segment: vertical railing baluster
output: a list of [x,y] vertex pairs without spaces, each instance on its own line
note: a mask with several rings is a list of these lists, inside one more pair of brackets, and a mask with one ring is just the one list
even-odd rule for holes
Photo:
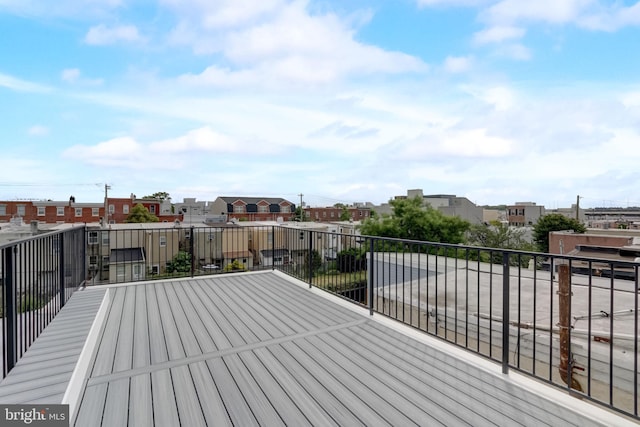
[[502,309],[503,313],[502,330],[502,374],[508,374],[509,368],[509,334],[510,312],[509,267],[509,253],[505,251],[503,254],[503,297],[502,295],[503,305]]
[[15,284],[15,276],[14,261],[17,254],[17,246],[7,248],[4,252],[4,262],[5,266],[4,277],[4,293],[3,297],[5,306],[4,321],[5,325],[4,338],[6,345],[6,359],[4,367],[4,376],[15,366],[16,360],[16,313],[14,289]]
[[374,238],[370,237],[369,240],[369,262],[368,269],[369,277],[368,286],[369,312],[372,316],[374,312]]
[[60,301],[59,306],[61,309],[64,305],[65,295],[65,281],[66,269],[65,262],[64,237],[64,233],[60,233],[58,236],[59,260],[59,295]]

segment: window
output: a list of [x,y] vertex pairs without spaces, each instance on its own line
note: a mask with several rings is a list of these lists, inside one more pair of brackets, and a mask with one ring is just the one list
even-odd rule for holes
[[92,216],[94,217],[98,217],[99,215],[99,208],[92,208]]
[[60,206],[61,207],[57,207],[57,216],[64,216],[65,212],[64,214],[64,207]]
[[90,245],[94,245],[98,243],[98,232],[96,231],[90,231],[88,235],[88,244]]
[[[156,206],[154,205],[150,205],[149,210],[151,214],[156,214]],[[127,208],[128,210],[128,205]]]
[[319,219],[319,212],[315,212],[315,218],[318,219]]
[[281,211],[283,213],[290,213],[291,211],[290,206],[288,205],[284,206],[281,206],[280,212]]
[[126,272],[125,265],[117,265],[116,268],[116,272],[117,280],[122,281],[124,281]]
[[323,218],[326,218],[326,211],[323,211]]
[[245,211],[244,205],[234,205],[234,213],[244,213]]
[[152,265],[151,268],[151,274],[155,275],[160,274],[160,269],[159,265]]
[[332,218],[334,218],[334,213],[335,212],[331,211],[330,216]]
[[24,216],[25,214],[25,205],[17,205],[17,214],[21,216]]
[[125,204],[124,206],[123,204],[123,213],[125,214],[129,214],[129,205]]
[[75,217],[82,217],[83,211],[82,213],[83,209],[81,208],[75,208]]
[[109,256],[103,256],[102,259],[102,269],[104,270],[108,270],[109,268]]
[[115,206],[113,204],[109,204],[111,205],[108,205],[108,213],[111,214],[115,213]]
[[0,205],[0,215],[6,215],[6,205],[2,204],[4,205]]
[[159,236],[159,241],[160,247],[166,247],[166,245],[167,241],[166,236]]
[[37,209],[37,215],[40,216],[45,216],[45,214],[46,208],[43,206],[38,206]]
[[97,263],[98,257],[94,255],[91,255],[89,258],[89,264],[93,266],[95,266]]
[[268,213],[268,206],[264,205],[260,205],[259,207],[258,205],[258,212],[261,213]]
[[109,245],[109,232],[105,232],[107,231],[101,233],[102,241],[102,245]]

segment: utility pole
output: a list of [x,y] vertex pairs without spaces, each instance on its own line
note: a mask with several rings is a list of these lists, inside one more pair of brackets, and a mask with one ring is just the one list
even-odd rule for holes
[[104,213],[105,225],[109,224],[108,202],[108,190],[112,187],[106,183],[104,185],[105,194],[104,205]]
[[300,222],[302,222],[304,217],[303,208],[303,194],[301,193],[299,194],[300,200]]
[[579,217],[580,205],[580,197],[578,194],[577,198],[576,207],[576,219],[579,223],[580,219]]

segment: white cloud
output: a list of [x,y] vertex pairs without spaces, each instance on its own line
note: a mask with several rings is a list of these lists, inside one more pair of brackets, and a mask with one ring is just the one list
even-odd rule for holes
[[516,60],[523,61],[527,61],[531,59],[532,55],[531,50],[527,47],[521,44],[513,43],[515,44],[511,44],[503,45],[498,47],[495,52],[500,56],[502,56]]
[[476,32],[473,37],[473,42],[480,45],[491,43],[500,43],[500,42],[522,38],[525,34],[526,30],[522,28],[510,26],[495,26]]
[[[377,74],[424,73],[429,67],[418,58],[399,52],[386,51],[376,46],[364,44],[355,40],[354,18],[341,18],[331,13],[311,15],[306,8],[307,3],[303,1],[285,3],[276,1],[270,3],[267,14],[259,14],[260,21],[249,26],[236,28],[232,31],[215,31],[207,27],[190,25],[184,21],[174,29],[171,39],[175,42],[191,44],[195,51],[202,53],[221,53],[230,65],[225,68],[212,64],[200,74],[186,74],[180,79],[191,84],[226,85],[264,84],[273,86],[284,83],[301,84],[325,84],[356,75],[363,76]],[[234,3],[226,3],[227,9],[240,7]],[[360,14],[358,24],[366,19]]]
[[25,92],[42,93],[51,92],[53,89],[47,86],[32,82],[24,80],[8,75],[0,73],[0,87],[5,87],[5,88],[19,92]]
[[586,7],[593,3],[593,0],[540,0],[532,1],[510,0],[502,0],[485,10],[481,15],[484,20],[493,24],[502,25],[507,25],[522,21],[538,21],[561,24],[574,21]]
[[47,136],[49,134],[49,130],[47,127],[40,125],[35,125],[30,128],[29,128],[27,132],[29,136],[39,137],[43,136]]
[[108,45],[120,42],[144,42],[144,38],[140,35],[136,26],[132,25],[124,25],[110,28],[102,24],[90,28],[85,37],[84,42],[90,45]]
[[[65,150],[62,156],[81,160],[90,165],[106,166],[119,168],[146,169],[155,168],[178,169],[194,163],[206,154],[225,154],[242,152],[242,146],[230,138],[214,131],[208,127],[203,127],[188,132],[184,135],[174,138],[143,143],[130,136],[118,137],[92,145],[75,145]],[[259,146],[252,154],[261,153]]]
[[406,143],[395,157],[401,160],[416,162],[426,159],[432,161],[436,158],[441,159],[445,157],[450,158],[472,158],[476,159],[506,157],[512,153],[514,142],[504,138],[489,135],[487,129],[479,128],[466,130],[445,129],[434,132],[427,132],[411,142]]
[[77,81],[80,76],[80,70],[76,68],[71,68],[73,69],[64,69],[61,73],[61,79],[64,81],[72,83],[76,81]]
[[61,73],[61,78],[64,82],[72,84],[81,84],[87,86],[95,86],[103,84],[103,79],[89,79],[83,77],[80,70],[76,68],[70,68],[68,69],[64,69]]
[[445,60],[444,67],[447,72],[454,73],[461,73],[469,71],[473,62],[473,58],[468,56],[448,56]]

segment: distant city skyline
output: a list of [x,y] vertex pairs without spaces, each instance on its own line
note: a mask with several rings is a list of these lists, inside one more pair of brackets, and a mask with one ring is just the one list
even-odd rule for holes
[[456,194],[482,206],[531,201],[550,209],[572,206],[580,194],[582,207],[640,206],[636,183],[640,182],[640,55],[636,54],[640,37],[640,1],[515,0],[297,0],[154,0],[0,0],[0,23],[6,43],[0,43],[0,107],[3,135],[0,141],[0,200],[37,199],[100,201],[107,182],[114,197],[140,196],[166,190],[176,202],[189,197],[210,201],[219,196],[283,197],[298,204],[300,192],[311,207],[358,202],[384,203],[410,189],[423,189],[425,194]]

